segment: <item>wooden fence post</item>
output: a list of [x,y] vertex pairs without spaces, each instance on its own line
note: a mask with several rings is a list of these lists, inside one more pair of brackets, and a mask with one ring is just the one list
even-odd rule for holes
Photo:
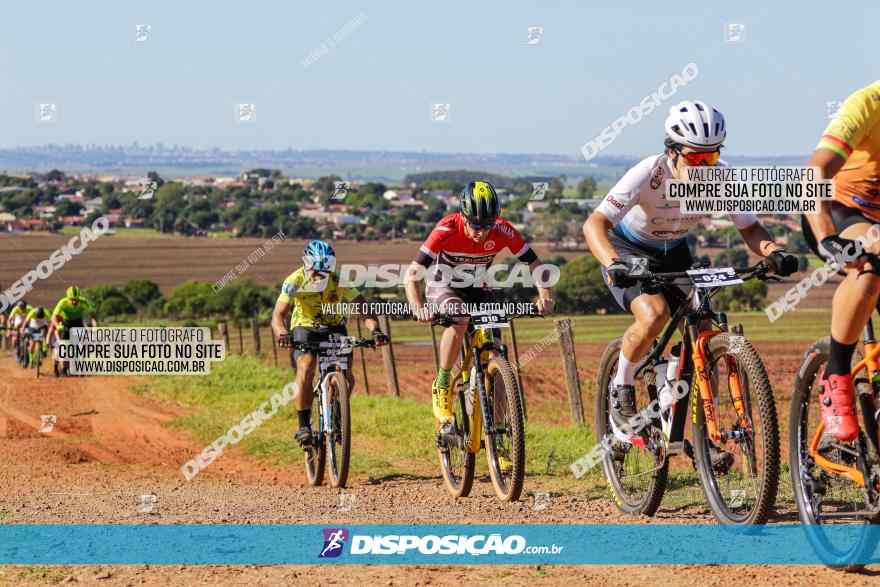
[[[364,347],[360,347],[360,357],[363,375],[364,385],[365,390],[367,395],[370,395],[368,380],[367,370],[365,358],[365,351]],[[356,320],[358,338],[363,338],[362,334],[361,323],[361,319],[359,315]]]
[[260,356],[261,352],[261,343],[259,331],[259,326],[257,318],[251,318],[251,326],[252,336],[254,344],[254,356]]
[[270,323],[268,329],[269,329],[272,345],[274,364],[277,368],[278,364],[277,347],[277,343],[275,335]]
[[240,320],[238,321],[237,322],[237,328],[239,336],[240,350],[240,355],[243,355],[243,326],[241,320]]
[[[390,343],[382,347],[383,360],[386,373],[386,378],[388,386],[389,392],[399,398],[400,393],[393,350],[393,343],[389,342]],[[379,317],[381,326],[385,334],[391,338],[391,321],[387,315],[383,315]]]
[[511,344],[513,352],[513,362],[512,364],[517,377],[517,382],[520,390],[522,401],[524,417],[524,420],[528,421],[527,407],[521,370],[519,362],[519,356],[518,347],[514,323],[516,321],[510,320],[510,330]]
[[227,354],[231,353],[231,349],[229,347],[229,341],[228,324],[225,322],[220,322],[218,325],[218,330],[220,338],[223,339],[225,346],[225,351]]
[[572,325],[570,318],[563,320],[556,320],[556,326],[560,332],[559,341],[563,360],[564,372],[569,399],[572,424],[579,426],[583,426],[585,422],[583,405],[574,348]]

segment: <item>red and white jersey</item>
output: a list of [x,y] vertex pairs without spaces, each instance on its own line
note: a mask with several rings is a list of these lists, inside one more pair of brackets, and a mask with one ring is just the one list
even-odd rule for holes
[[439,221],[417,253],[415,262],[427,267],[437,263],[453,267],[462,265],[481,266],[489,266],[497,254],[507,248],[522,262],[529,263],[537,257],[518,231],[506,220],[498,218],[483,242],[477,243],[465,233],[465,219],[457,212],[446,216]]

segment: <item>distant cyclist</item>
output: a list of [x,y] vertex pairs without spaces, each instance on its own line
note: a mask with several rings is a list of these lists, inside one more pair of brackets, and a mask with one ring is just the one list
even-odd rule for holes
[[[7,335],[11,342],[13,349],[18,349],[18,340],[21,335],[21,327],[27,314],[33,308],[24,300],[19,300],[11,310],[8,317],[7,324],[8,330]],[[16,361],[21,360],[16,354]]]
[[[88,324],[94,328],[98,325],[96,313],[91,303],[86,299],[82,297],[80,289],[75,286],[70,286],[66,291],[65,297],[59,300],[51,314],[49,328],[46,339],[48,341],[54,333],[58,340],[70,340],[70,328],[80,328]],[[66,370],[66,362],[61,361],[61,367]]]
[[[334,335],[346,336],[345,315],[338,313],[325,313],[331,306],[347,302],[366,309],[366,300],[355,288],[340,286],[340,273],[335,269],[336,253],[326,241],[314,240],[304,249],[302,259],[303,265],[285,279],[273,312],[272,327],[280,346],[288,346],[289,331],[296,342],[322,342]],[[312,382],[316,364],[316,353],[296,350],[291,355],[291,365],[296,371],[296,389],[300,390],[294,401],[297,408],[299,428],[296,435],[297,442],[304,447],[311,445],[311,408],[313,400]],[[373,340],[379,346],[386,345],[390,338],[382,332],[377,317],[370,313],[365,313],[365,326],[371,330]],[[347,375],[350,391],[354,386],[353,371],[349,369]],[[290,322],[286,323],[287,312],[291,312]]]
[[[865,238],[870,228],[880,222],[880,80],[849,95],[825,130],[808,164],[819,168],[821,177],[835,181],[835,196],[833,201],[822,200],[819,213],[803,216],[802,222],[805,239],[813,251],[827,260],[866,253],[880,254],[880,242],[856,241]],[[845,277],[837,288],[832,301],[831,335],[828,363],[819,383],[819,400],[826,431],[842,441],[852,441],[858,436],[859,426],[854,406],[851,360],[862,329],[873,312],[880,294],[880,268],[873,267],[861,256],[843,268]]]
[[[47,342],[49,324],[47,311],[42,307],[34,307],[26,316],[22,325],[22,334],[28,342],[29,364],[33,364],[33,360],[36,354],[37,344],[43,344]],[[41,334],[40,340],[35,339],[33,335],[38,333]]]
[[[680,286],[676,290],[648,291],[630,274],[636,259],[646,259],[651,272],[678,272],[690,269],[694,261],[685,237],[704,216],[681,214],[679,203],[666,199],[666,179],[679,179],[687,166],[727,165],[719,157],[727,133],[725,119],[719,111],[702,101],[686,101],[673,106],[665,123],[665,149],[663,153],[645,158],[623,176],[584,223],[584,233],[589,247],[602,266],[602,273],[611,292],[620,306],[633,315],[634,321],[623,336],[617,371],[607,391],[610,397],[612,427],[619,429],[635,415],[634,396],[635,371],[661,330],[686,297],[690,286]],[[747,245],[754,253],[766,258],[768,265],[779,275],[788,276],[798,269],[797,259],[778,245],[753,214],[734,214],[731,219]],[[728,459],[723,455],[718,455],[722,462]]]
[[[472,181],[461,190],[459,211],[448,215],[441,219],[421,246],[410,267],[413,274],[421,268],[489,267],[498,253],[507,249],[534,272],[541,266],[541,261],[516,229],[508,222],[500,217],[501,209],[499,198],[492,184],[482,181]],[[467,314],[470,307],[495,304],[497,300],[489,286],[457,288],[442,284],[439,273],[429,275],[425,295],[427,306],[422,305],[420,286],[417,280],[407,280],[406,289],[407,299],[418,321],[428,323],[434,320],[434,309],[449,314]],[[458,355],[468,324],[468,316],[457,318],[457,324],[445,329],[440,342],[439,370],[432,386],[432,410],[435,418],[442,427],[452,421],[450,371]],[[538,286],[537,310],[542,315],[551,314],[555,308],[550,289]]]

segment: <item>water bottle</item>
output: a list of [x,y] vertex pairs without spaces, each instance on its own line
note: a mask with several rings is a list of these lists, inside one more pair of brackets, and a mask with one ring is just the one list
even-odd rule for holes
[[664,357],[660,356],[656,361],[653,368],[655,377],[655,386],[658,393],[663,389],[666,381],[667,361]]
[[674,402],[674,386],[677,381],[677,375],[680,359],[680,344],[676,344],[671,350],[671,355],[666,367],[666,371],[664,381],[664,385],[658,395],[659,403],[661,410],[668,410]]

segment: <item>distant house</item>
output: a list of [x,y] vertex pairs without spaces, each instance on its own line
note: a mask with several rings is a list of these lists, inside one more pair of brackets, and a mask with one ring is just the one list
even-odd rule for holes
[[144,226],[144,219],[140,218],[126,217],[124,221],[125,228],[135,228]]
[[45,220],[35,219],[22,219],[11,223],[10,230],[21,230],[25,231],[42,230],[48,230],[50,227],[49,223]]
[[44,206],[34,206],[34,214],[36,214],[38,218],[45,219],[49,219],[54,218],[57,209],[55,206],[48,205]]
[[541,200],[528,201],[527,207],[528,211],[533,212],[546,209],[549,207],[549,202]]
[[81,215],[73,215],[69,216],[62,216],[58,219],[64,226],[82,226],[85,222],[85,216]]
[[10,225],[16,221],[16,217],[12,214],[3,212],[0,212],[0,227],[1,225],[6,232],[12,230]]

